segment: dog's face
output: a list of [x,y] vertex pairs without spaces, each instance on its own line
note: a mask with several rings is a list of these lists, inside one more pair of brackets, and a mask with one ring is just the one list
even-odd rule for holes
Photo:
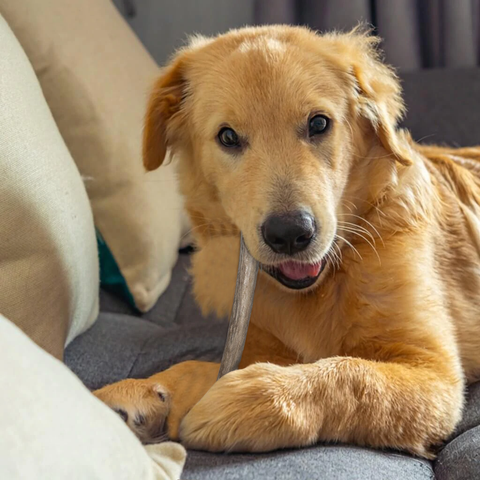
[[[206,223],[230,224],[242,232],[249,251],[280,284],[292,290],[311,288],[321,276],[335,243],[341,238],[338,226],[348,195],[363,193],[365,182],[353,177],[360,157],[366,160],[369,151],[380,146],[387,157],[392,154],[401,161],[408,162],[395,135],[395,124],[402,110],[398,85],[390,71],[375,59],[368,36],[356,34],[320,37],[305,29],[292,27],[265,27],[235,31],[214,39],[200,39],[178,54],[159,81],[151,97],[145,129],[144,160],[147,169],[157,168],[162,161],[168,145],[177,153],[182,162],[182,184],[194,225],[200,228]],[[367,174],[370,167],[365,166],[362,173]]]

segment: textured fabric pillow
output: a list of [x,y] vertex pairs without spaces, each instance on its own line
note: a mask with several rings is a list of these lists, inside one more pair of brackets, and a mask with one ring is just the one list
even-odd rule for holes
[[0,16],[0,254],[0,312],[6,315],[43,348],[60,358],[65,345],[91,325],[98,315],[98,259],[92,214],[82,180],[50,113],[31,65],[4,19]]
[[[138,309],[144,311],[150,309],[169,283],[171,270],[175,263],[182,230],[182,201],[177,189],[173,164],[146,175],[141,160],[141,133],[147,93],[159,71],[157,66],[109,0],[84,0],[80,1],[50,0],[0,0],[0,10],[25,50],[36,72],[48,103],[62,135],[81,173],[85,178],[96,226],[114,258]],[[104,279],[119,278],[107,272]],[[108,253],[101,242],[103,252]]]
[[33,479],[38,480],[94,480],[129,480],[133,479],[144,480],[179,479],[186,453],[182,446],[171,442],[143,447],[116,413],[112,411],[92,395],[88,391],[69,369],[33,344],[25,335],[4,317],[0,316],[0,362],[9,368],[0,368],[0,391],[0,478],[7,480]]

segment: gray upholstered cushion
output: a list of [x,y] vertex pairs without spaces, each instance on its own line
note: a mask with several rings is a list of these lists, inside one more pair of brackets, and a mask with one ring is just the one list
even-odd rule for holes
[[442,480],[478,480],[480,477],[480,381],[469,388],[464,414],[460,423],[457,427],[455,433],[439,454],[434,465],[435,474],[437,479]]
[[478,480],[480,477],[480,425],[468,430],[447,444],[438,457],[435,463],[435,475],[438,480]]
[[121,300],[103,291],[100,299],[102,312],[94,326],[74,342],[65,352],[65,362],[82,380],[91,390],[128,377],[139,378],[149,376],[182,361],[196,359],[219,361],[222,353],[228,324],[215,318],[203,318],[192,296],[190,277],[185,274],[189,259],[187,255],[181,255],[173,271],[172,280],[167,290],[153,310],[142,317],[134,316],[129,306]]
[[464,433],[470,429],[480,426],[480,382],[470,386],[467,398],[464,412],[463,417],[461,421],[457,427],[453,438],[457,437]]
[[91,390],[128,377],[142,378],[164,370],[172,365],[186,360],[199,359],[209,361],[220,361],[226,334],[226,323],[198,321],[184,326],[173,325],[168,329],[138,318],[121,314],[101,313],[95,325],[70,345],[65,354],[65,362],[82,380]]
[[319,446],[298,450],[281,451],[265,454],[238,454],[220,455],[201,452],[189,452],[183,476],[187,480],[242,480],[246,479],[325,480],[428,480],[434,478],[430,463],[424,460],[416,459],[402,454],[378,451],[351,446],[331,445],[329,446]]

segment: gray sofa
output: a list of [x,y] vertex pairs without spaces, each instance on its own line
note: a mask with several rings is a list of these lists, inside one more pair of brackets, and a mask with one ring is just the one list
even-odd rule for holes
[[[92,389],[128,377],[144,377],[167,368],[174,363],[190,359],[219,360],[226,335],[226,320],[202,317],[192,297],[191,280],[188,273],[189,255],[182,252],[174,271],[171,284],[152,311],[140,316],[120,299],[105,291],[101,292],[101,313],[96,325],[69,345],[65,355],[66,364]],[[440,451],[434,463],[394,451],[378,451],[346,445],[320,445],[306,449],[281,451],[265,454],[211,454],[203,452],[189,452],[183,476],[184,480],[277,478],[286,479],[353,479],[458,480],[480,479],[480,382],[469,388],[464,417],[453,436]],[[426,71],[404,75],[404,90],[409,112],[405,124],[411,129],[415,139],[431,143],[448,143],[452,145],[480,145],[480,69],[465,70]]]

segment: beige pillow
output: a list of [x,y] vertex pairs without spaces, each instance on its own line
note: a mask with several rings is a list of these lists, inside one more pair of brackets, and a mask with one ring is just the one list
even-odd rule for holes
[[119,416],[91,394],[67,367],[37,347],[8,320],[0,315],[0,361],[4,368],[0,369],[0,477],[4,480],[138,480],[179,480],[186,454],[183,446],[171,442],[143,447]]
[[150,309],[169,283],[171,270],[175,263],[182,231],[182,200],[178,193],[173,164],[146,175],[141,160],[141,133],[147,93],[158,72],[157,66],[109,0],[86,0],[76,1],[54,0],[0,0],[0,12],[4,16],[26,52],[36,72],[48,103],[62,135],[82,175],[86,177],[86,185],[96,225],[114,258],[139,310],[144,311]]
[[0,16],[0,277],[0,312],[6,315],[43,348],[58,357],[62,357],[64,346],[93,323],[98,313],[98,293],[99,285],[97,249],[92,214],[82,180],[50,113],[31,65],[4,19]]

